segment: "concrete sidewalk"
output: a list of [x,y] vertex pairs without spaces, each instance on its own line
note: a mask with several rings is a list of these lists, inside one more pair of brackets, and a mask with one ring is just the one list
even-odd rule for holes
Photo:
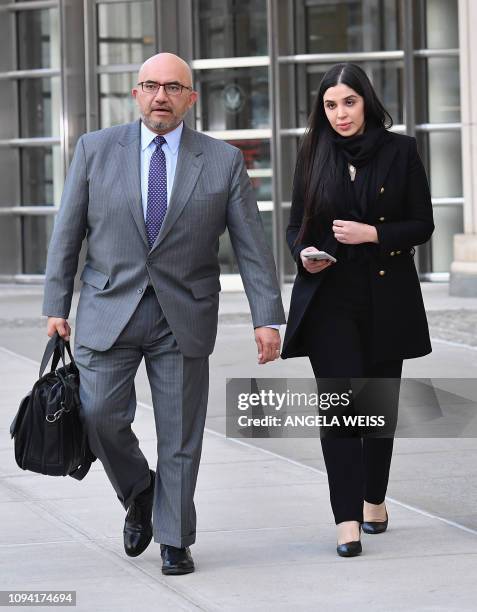
[[[475,611],[475,577],[477,568],[476,475],[477,444],[475,440],[396,440],[388,502],[390,528],[383,536],[363,536],[363,556],[353,559],[340,559],[335,553],[335,529],[329,505],[328,488],[317,440],[265,440],[235,441],[223,437],[224,415],[223,396],[226,376],[298,377],[311,375],[305,360],[290,360],[260,368],[255,365],[255,349],[248,323],[226,321],[246,312],[242,294],[225,295],[221,306],[222,318],[217,349],[211,361],[211,391],[208,420],[196,498],[199,533],[193,550],[197,573],[181,577],[162,577],[159,547],[153,543],[138,559],[127,558],[122,547],[124,512],[98,462],[82,483],[69,478],[52,478],[21,471],[15,464],[8,429],[20,400],[36,378],[45,339],[44,330],[32,322],[37,321],[40,294],[11,290],[0,295],[0,368],[2,384],[0,399],[0,590],[76,590],[78,610],[205,610],[334,611],[349,606],[356,610]],[[407,362],[408,375],[476,376],[477,350],[436,341],[431,357]],[[150,464],[155,465],[155,431],[145,373],[142,367],[137,377],[138,407],[134,428]],[[457,303],[440,293],[431,297],[440,303],[435,312],[464,309],[475,313],[475,302]],[[24,326],[15,324],[22,317]]]

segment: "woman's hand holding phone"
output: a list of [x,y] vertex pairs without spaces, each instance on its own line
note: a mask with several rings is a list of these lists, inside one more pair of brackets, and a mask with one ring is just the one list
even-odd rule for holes
[[318,261],[310,259],[304,256],[306,254],[318,253],[320,251],[314,247],[307,247],[300,252],[300,258],[304,268],[308,272],[312,274],[318,273],[332,265],[334,263],[330,260],[318,260]]

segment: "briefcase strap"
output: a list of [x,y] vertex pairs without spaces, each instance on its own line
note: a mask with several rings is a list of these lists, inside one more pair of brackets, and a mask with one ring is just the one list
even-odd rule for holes
[[40,366],[39,377],[42,377],[48,363],[53,356],[51,372],[55,371],[60,359],[66,368],[65,355],[65,347],[72,364],[76,367],[76,365],[71,350],[69,341],[64,341],[59,335],[57,331],[48,342]]

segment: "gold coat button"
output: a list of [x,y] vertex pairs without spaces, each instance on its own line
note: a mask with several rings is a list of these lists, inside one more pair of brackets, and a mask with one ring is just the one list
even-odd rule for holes
[[396,254],[399,255],[401,254],[401,251],[397,251]]
[[379,220],[381,222],[383,222],[385,219],[385,217],[380,217]]
[[394,250],[393,252],[392,250],[390,253],[390,256],[394,256],[395,254]]
[[380,192],[381,194],[384,193],[384,187],[381,187]]
[[384,271],[386,270],[380,270],[379,273],[380,276],[384,276],[386,272]]

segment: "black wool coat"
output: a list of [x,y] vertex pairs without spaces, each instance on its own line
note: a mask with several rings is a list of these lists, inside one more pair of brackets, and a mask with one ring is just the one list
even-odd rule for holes
[[[389,132],[389,138],[379,151],[377,161],[378,188],[373,201],[369,202],[365,222],[376,227],[379,243],[373,251],[369,272],[373,312],[372,355],[375,362],[393,359],[402,359],[418,357],[430,353],[432,349],[419,281],[413,258],[415,245],[422,244],[429,240],[434,229],[432,205],[429,187],[425,171],[417,150],[415,138]],[[305,313],[328,271],[310,274],[303,268],[299,254],[304,247],[313,246],[334,255],[339,245],[333,234],[330,221],[318,219],[300,244],[295,244],[301,225],[304,211],[303,179],[298,173],[295,177],[290,218],[287,230],[287,242],[298,269],[292,292],[289,316],[283,346],[282,359],[307,355],[303,338],[313,333],[302,325]]]

